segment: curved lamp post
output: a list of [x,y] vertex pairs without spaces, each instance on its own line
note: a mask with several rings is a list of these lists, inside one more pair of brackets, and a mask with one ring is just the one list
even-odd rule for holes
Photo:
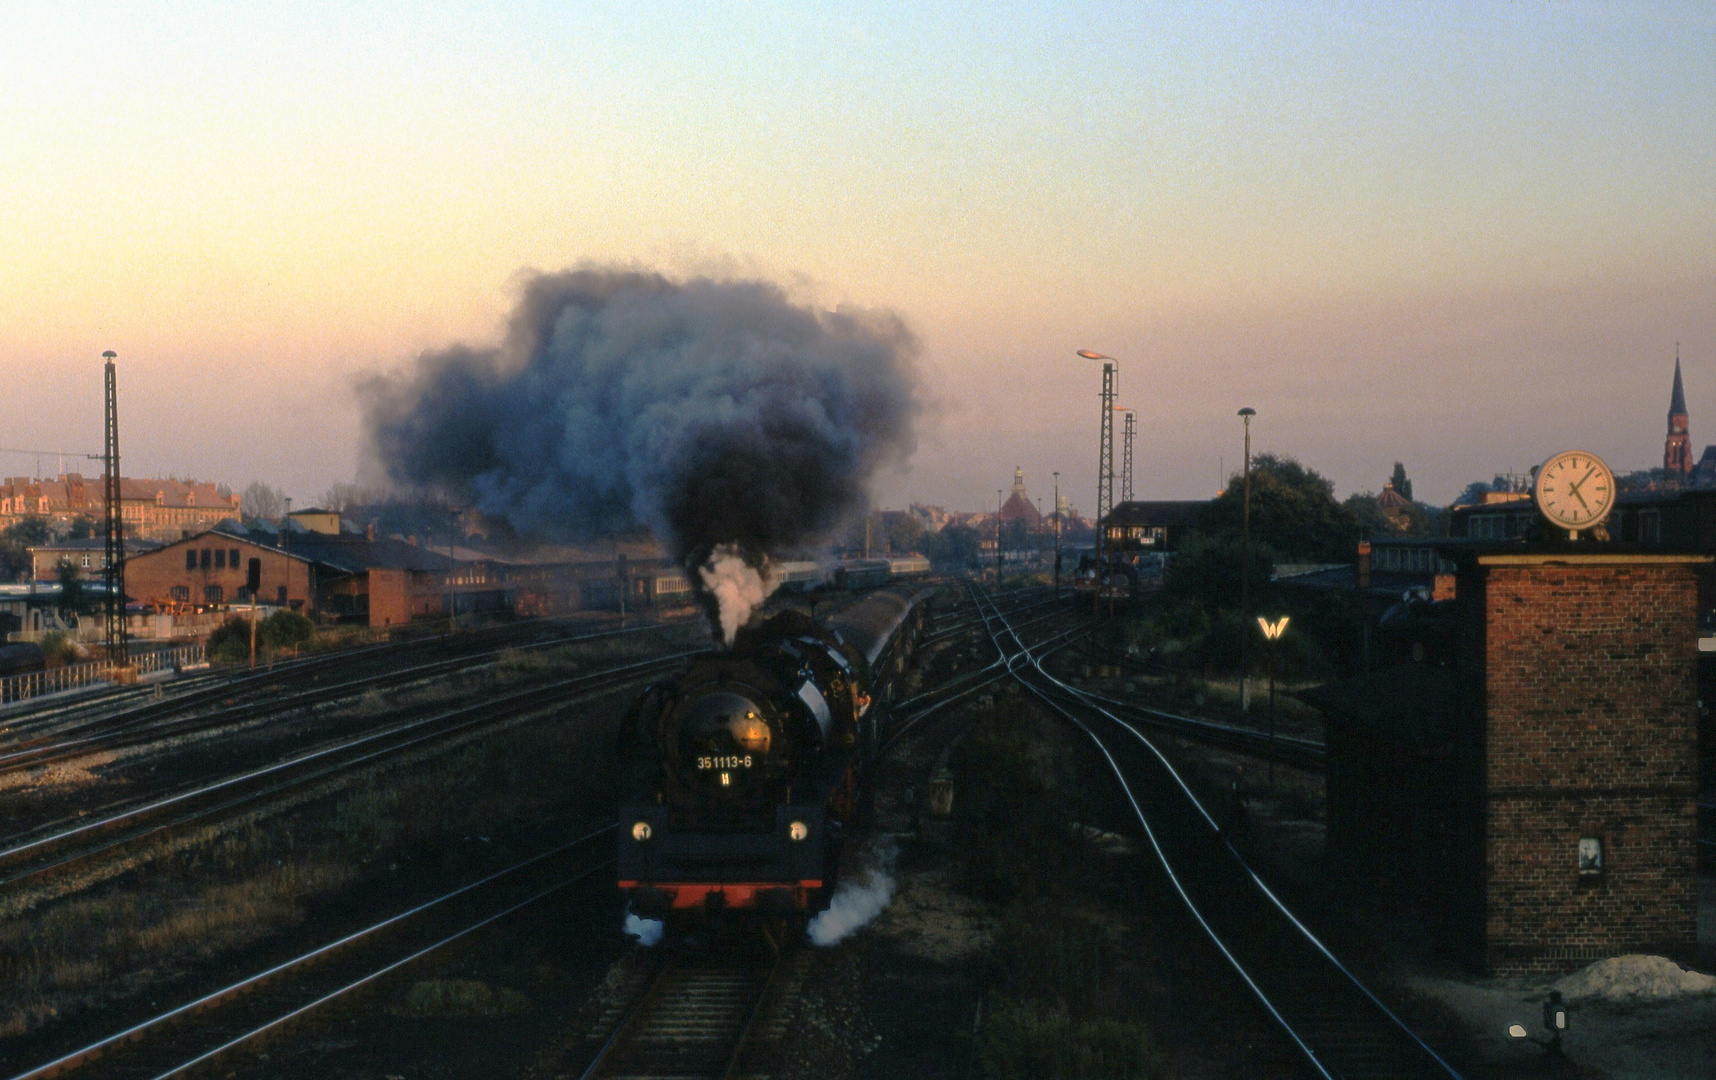
[[[1244,424],[1243,502],[1242,513],[1243,558],[1242,567],[1242,626],[1249,626],[1249,574],[1251,562],[1251,548],[1249,535],[1250,465],[1250,449],[1249,426],[1251,418],[1256,415],[1256,409],[1246,406],[1237,412]],[[1240,705],[1242,714],[1247,713],[1249,708],[1249,669],[1248,665],[1249,649],[1249,632],[1241,635]]]

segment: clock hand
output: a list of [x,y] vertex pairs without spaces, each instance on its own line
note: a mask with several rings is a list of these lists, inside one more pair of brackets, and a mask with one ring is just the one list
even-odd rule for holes
[[1579,492],[1576,485],[1571,485],[1570,490],[1571,494],[1579,501],[1582,507],[1589,511],[1589,506]]

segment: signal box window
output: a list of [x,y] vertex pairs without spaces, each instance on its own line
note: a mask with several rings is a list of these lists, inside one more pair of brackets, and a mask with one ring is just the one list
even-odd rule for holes
[[186,549],[186,564],[185,569],[188,571],[194,571],[197,567],[197,549]]
[[232,568],[236,569],[241,565],[240,558],[240,553],[239,549],[230,549],[228,558],[229,564]]
[[225,549],[216,549],[214,552],[214,569],[225,569],[226,565],[226,553]]
[[210,585],[204,587],[204,599],[206,604],[219,604],[223,602],[224,596],[224,591],[222,587],[218,585]]
[[190,590],[188,586],[173,586],[170,591],[171,598],[176,602],[187,603],[190,599]]
[[205,570],[210,569],[211,565],[212,553],[211,549],[202,549],[200,553],[200,567]]

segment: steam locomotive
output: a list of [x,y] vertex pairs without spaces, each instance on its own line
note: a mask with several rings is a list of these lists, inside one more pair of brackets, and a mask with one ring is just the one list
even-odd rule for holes
[[742,908],[767,916],[790,917],[821,910],[832,895],[842,844],[861,807],[866,771],[878,745],[879,719],[923,626],[922,587],[899,584],[879,591],[823,623],[791,610],[740,632],[732,648],[699,656],[679,679],[647,688],[622,723],[619,750],[624,787],[617,876],[635,914],[655,920]]

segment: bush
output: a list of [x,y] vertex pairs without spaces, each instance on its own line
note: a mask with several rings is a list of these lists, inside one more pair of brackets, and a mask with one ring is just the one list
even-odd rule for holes
[[1135,1022],[1099,1016],[1075,1020],[1063,1005],[993,993],[986,999],[979,1051],[986,1076],[1001,1080],[1151,1080],[1166,1075],[1164,1062],[1147,1029]]
[[77,647],[61,631],[51,631],[43,636],[39,643],[48,667],[57,667],[76,662],[79,658]]
[[231,616],[219,627],[211,633],[206,644],[207,657],[212,661],[237,662],[247,661],[250,656],[251,627],[249,621],[238,616]]
[[270,615],[258,625],[258,646],[266,646],[270,651],[303,645],[314,637],[315,628],[310,619],[296,612],[281,610]]

